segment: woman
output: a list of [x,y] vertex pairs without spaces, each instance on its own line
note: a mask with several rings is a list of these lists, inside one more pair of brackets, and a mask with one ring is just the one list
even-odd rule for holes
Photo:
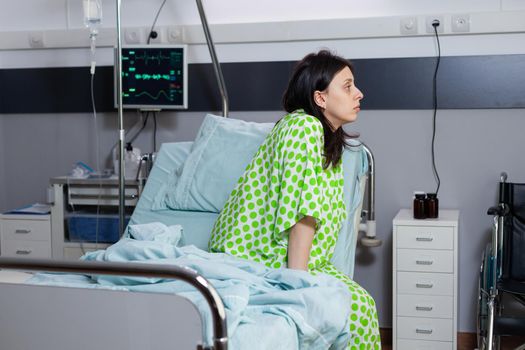
[[296,67],[283,98],[284,109],[289,113],[279,121],[259,149],[227,201],[213,228],[210,244],[210,251],[220,252],[263,263],[269,267],[307,270],[314,274],[320,272],[330,274],[347,284],[352,295],[350,326],[352,349],[380,349],[380,340],[375,302],[364,289],[334,267],[330,262],[341,225],[347,216],[343,195],[343,174],[341,157],[346,138],[351,136],[344,132],[342,125],[356,120],[363,94],[355,85],[351,64],[346,60],[327,51],[321,51],[306,56]]

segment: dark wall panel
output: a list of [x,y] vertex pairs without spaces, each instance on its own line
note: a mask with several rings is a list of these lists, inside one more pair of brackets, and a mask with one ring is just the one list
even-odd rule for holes
[[[92,111],[91,102],[89,67],[69,67],[67,68],[41,68],[0,70],[0,113],[64,113],[87,112]],[[113,110],[113,67],[97,67],[94,82],[95,102],[98,111],[108,111]]]
[[506,56],[479,56],[471,57],[467,60],[460,57],[452,57],[443,61],[442,74],[438,80],[440,99],[447,108],[466,108],[462,106],[486,106],[486,108],[525,108],[525,55],[508,55]]
[[[256,62],[254,63],[228,63],[222,64],[223,73],[230,103],[230,110],[239,111],[269,111],[281,109],[281,99],[295,62]],[[221,100],[218,85],[215,78],[211,64],[192,64],[189,68],[189,109],[193,111],[221,110]]]
[[[490,56],[442,57],[438,77],[438,106],[443,109],[525,108],[525,55],[498,55]],[[0,113],[59,113],[91,111],[89,67],[84,67],[59,68],[7,69],[0,70]],[[363,109],[432,109],[432,80],[436,63],[436,57],[417,58],[354,59],[356,82],[365,95],[362,105]],[[222,63],[223,72],[228,91],[231,111],[257,111],[280,110],[282,95],[295,62],[280,62]],[[221,99],[211,64],[189,64],[189,111],[221,111]],[[98,111],[113,111],[113,67],[98,67],[95,76],[96,107]]]

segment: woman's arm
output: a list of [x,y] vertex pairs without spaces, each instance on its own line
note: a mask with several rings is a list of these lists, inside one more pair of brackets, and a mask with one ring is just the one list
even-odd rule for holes
[[293,269],[308,270],[308,261],[315,231],[315,219],[310,216],[306,216],[296,223],[290,230],[288,248],[288,268]]

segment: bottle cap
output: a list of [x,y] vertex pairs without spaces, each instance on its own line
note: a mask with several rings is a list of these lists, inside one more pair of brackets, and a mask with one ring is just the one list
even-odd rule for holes
[[435,193],[428,193],[426,194],[428,198],[432,199],[436,199],[437,198],[437,194]]
[[414,191],[414,194],[415,198],[420,199],[424,199],[426,195],[424,192],[420,191]]

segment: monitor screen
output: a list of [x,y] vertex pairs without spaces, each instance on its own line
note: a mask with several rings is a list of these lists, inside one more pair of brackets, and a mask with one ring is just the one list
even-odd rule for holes
[[[122,102],[123,108],[132,109],[154,110],[169,109],[187,109],[187,72],[186,45],[173,45],[169,46],[122,46]],[[115,105],[117,108],[117,83],[115,78]]]

